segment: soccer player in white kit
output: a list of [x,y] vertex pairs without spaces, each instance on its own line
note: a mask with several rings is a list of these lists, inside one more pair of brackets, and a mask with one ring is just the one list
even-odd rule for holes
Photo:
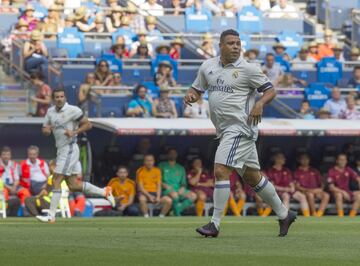
[[[201,93],[208,91],[210,111],[210,117],[215,127],[220,143],[215,154],[214,174],[216,179],[213,197],[214,201],[214,210],[211,222],[195,230],[200,234],[205,236],[217,237],[220,229],[220,221],[230,194],[230,184],[229,177],[234,168],[263,200],[270,205],[279,218],[280,231],[279,236],[285,236],[290,226],[296,219],[296,213],[288,210],[281,201],[273,186],[261,172],[255,142],[258,135],[257,123],[260,123],[264,105],[270,102],[276,95],[274,87],[259,67],[254,64],[249,63],[240,56],[241,50],[241,43],[238,32],[231,30],[225,30],[220,37],[220,56],[206,60],[200,67],[197,77],[184,98],[184,103],[190,105],[198,100]],[[262,93],[261,97],[256,101],[256,93]]]
[[112,192],[111,187],[99,188],[87,182],[76,180],[81,170],[78,166],[79,158],[79,148],[77,144],[77,135],[89,130],[92,126],[88,119],[84,115],[81,109],[76,106],[71,105],[66,102],[65,90],[61,89],[57,89],[53,91],[52,96],[55,105],[48,109],[42,129],[43,134],[47,136],[53,133],[55,139],[57,151],[56,166],[53,181],[53,195],[51,199],[49,213],[44,216],[36,216],[39,221],[52,223],[55,222],[56,211],[61,197],[61,183],[64,179],[72,192],[81,191],[85,193],[105,197],[114,208],[115,202]]

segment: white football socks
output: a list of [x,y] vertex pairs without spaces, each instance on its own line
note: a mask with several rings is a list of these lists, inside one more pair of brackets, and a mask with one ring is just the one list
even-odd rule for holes
[[56,211],[60,201],[61,197],[61,189],[57,189],[59,190],[52,190],[52,195],[50,204],[49,215],[54,219],[56,215]]
[[216,181],[215,184],[215,188],[213,194],[214,208],[213,215],[211,221],[212,222],[214,223],[217,228],[218,229],[219,229],[220,223],[221,218],[225,207],[227,203],[228,199],[230,195],[230,182],[231,181],[228,180],[224,181]]
[[256,193],[269,205],[270,205],[280,220],[284,219],[286,218],[288,214],[288,210],[282,202],[276,192],[275,188],[272,183],[268,181],[268,179],[263,176],[262,176],[258,184],[254,187],[253,188]]
[[95,195],[103,197],[105,196],[105,190],[102,188],[98,188],[100,187],[95,186],[88,182],[83,182],[83,191],[86,195],[87,194]]

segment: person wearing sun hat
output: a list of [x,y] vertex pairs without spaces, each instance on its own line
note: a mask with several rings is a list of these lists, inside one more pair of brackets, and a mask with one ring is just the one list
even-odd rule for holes
[[253,48],[246,50],[246,52],[244,54],[244,58],[250,62],[254,62],[254,61],[258,60],[259,52],[259,50],[254,48]]
[[160,43],[156,48],[157,55],[158,54],[169,54],[171,48],[167,43],[163,42],[164,43]]
[[95,24],[93,21],[93,23],[89,25],[88,23],[89,17],[88,9],[84,6],[81,6],[75,10],[74,18],[75,20],[75,24],[79,31],[86,32],[88,32],[95,28]]
[[292,68],[295,69],[313,69],[316,62],[316,60],[312,57],[309,56],[309,50],[307,45],[303,45],[298,53],[298,54],[292,61]]
[[359,61],[360,59],[360,49],[356,47],[353,47],[350,52],[350,61]]
[[141,30],[146,28],[145,22],[144,20],[144,16],[140,15],[136,6],[135,6],[130,2],[129,1],[126,10],[125,8],[125,13],[126,13],[130,20],[130,26],[135,32],[139,32]]
[[33,71],[41,71],[44,77],[47,77],[48,51],[43,41],[43,34],[39,30],[35,30],[31,33],[30,40],[24,43],[23,52],[25,70],[29,73]]
[[141,43],[146,43],[149,55],[152,56],[154,55],[154,49],[152,44],[147,42],[147,32],[144,28],[137,33],[137,38],[138,40],[132,43],[130,53],[130,57],[132,57],[136,54]]
[[182,39],[178,37],[176,38],[170,42],[171,46],[170,52],[169,53],[171,58],[175,60],[176,60],[180,59],[181,55],[181,50],[184,46],[184,43]]
[[[137,51],[135,55],[131,58],[136,59],[151,59],[151,56],[149,55],[148,48],[148,43],[145,41],[141,41],[139,46],[137,47]],[[136,65],[149,65],[149,62],[136,62]]]
[[95,17],[94,24],[95,22],[95,28],[92,29],[91,32],[102,33],[108,32],[106,30],[104,19],[103,13],[97,13]]
[[160,31],[156,28],[157,22],[157,21],[156,17],[152,16],[147,16],[146,19],[146,26],[148,33],[147,41],[150,42],[160,42],[164,40],[164,39]]
[[34,17],[35,8],[30,4],[27,4],[24,10],[22,15],[19,17],[24,20],[29,24],[28,29],[29,31],[33,31],[36,27],[39,21],[38,19]]
[[336,43],[332,49],[334,54],[334,58],[335,57],[337,61],[341,62],[345,62],[345,60],[343,54],[343,45],[339,43],[337,43],[337,45]]
[[217,51],[214,45],[213,36],[209,33],[205,33],[202,37],[202,43],[201,48],[197,48],[196,52],[197,51],[204,59],[208,59],[217,56]]
[[48,9],[48,14],[44,19],[44,23],[47,24],[52,24],[55,26],[51,26],[49,27],[56,28],[56,33],[58,29],[58,28],[62,27],[62,23],[61,18],[60,11],[62,11],[62,8],[54,4],[52,4]]
[[283,57],[285,52],[286,48],[281,42],[276,42],[272,47],[275,53],[275,56],[278,57]]
[[106,19],[106,27],[109,33],[110,32],[115,32],[121,25],[121,18],[123,10],[120,6],[118,6],[113,8],[112,8],[110,12],[107,16]]
[[64,20],[64,28],[67,28],[74,27],[75,23],[75,15],[72,13],[71,13],[67,15]]
[[153,116],[159,118],[176,118],[179,116],[178,115],[174,101],[170,99],[169,93],[170,95],[170,90],[168,86],[166,85],[162,85],[160,86],[159,95],[160,93],[159,98],[154,100],[153,107]]
[[157,86],[161,86],[163,85],[167,86],[172,87],[176,86],[176,82],[173,76],[173,67],[170,62],[165,60],[159,63],[157,72],[154,77],[154,81]]
[[317,41],[313,41],[309,43],[308,48],[309,52],[308,55],[309,57],[314,59],[316,62],[320,60],[320,57],[318,51],[318,45]]

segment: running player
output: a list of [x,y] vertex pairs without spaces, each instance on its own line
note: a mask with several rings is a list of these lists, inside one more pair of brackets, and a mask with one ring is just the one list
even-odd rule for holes
[[[196,102],[202,93],[207,90],[209,95],[210,115],[220,141],[215,157],[214,173],[216,178],[214,194],[214,212],[210,222],[196,230],[200,235],[217,237],[220,227],[220,221],[230,194],[230,185],[229,176],[234,168],[263,200],[272,207],[279,219],[280,231],[279,236],[285,236],[290,226],[296,219],[296,214],[285,207],[277,194],[273,185],[261,174],[255,142],[258,134],[257,125],[261,120],[264,105],[271,101],[276,95],[275,89],[270,81],[256,65],[249,63],[240,57],[241,43],[238,32],[231,30],[225,30],[220,37],[220,56],[206,60],[201,66],[196,79],[184,98],[184,103],[190,105]],[[258,92],[263,94],[255,103],[255,97]]]
[[42,129],[43,134],[47,136],[53,133],[56,143],[57,153],[55,173],[53,179],[53,195],[51,199],[49,215],[35,217],[42,222],[47,222],[54,223],[56,212],[61,196],[61,183],[64,179],[71,191],[82,191],[88,194],[106,197],[113,207],[115,206],[115,201],[111,191],[111,187],[99,188],[87,182],[77,180],[81,170],[76,166],[79,159],[79,148],[77,144],[77,135],[89,130],[92,126],[88,119],[84,115],[80,108],[68,104],[66,101],[65,91],[62,89],[57,89],[52,92],[52,97],[55,105],[48,109]]

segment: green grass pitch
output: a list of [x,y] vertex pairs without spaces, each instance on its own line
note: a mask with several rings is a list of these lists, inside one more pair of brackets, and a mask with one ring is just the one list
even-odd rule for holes
[[217,265],[221,266],[230,265],[317,265],[360,265],[360,218],[342,218],[335,217],[313,218],[299,218],[293,226],[288,236],[284,238],[277,238],[278,225],[275,217],[262,218],[254,217],[226,217],[223,221],[220,235],[217,239],[199,237],[195,232],[196,227],[207,222],[207,218],[186,217],[161,219],[156,217],[147,219],[141,218],[119,218],[69,219],[58,219],[56,224],[40,224],[32,218],[14,219],[15,218],[0,219],[0,265],[8,266],[17,265],[47,265],[51,266],[60,265],[162,265]]

